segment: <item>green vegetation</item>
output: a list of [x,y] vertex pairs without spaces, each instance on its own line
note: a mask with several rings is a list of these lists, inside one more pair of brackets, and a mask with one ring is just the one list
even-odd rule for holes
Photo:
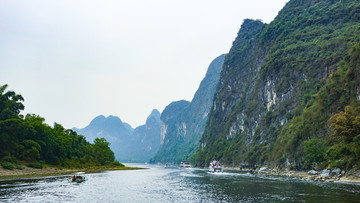
[[112,167],[118,167],[123,165],[114,160],[114,154],[109,147],[109,143],[103,138],[97,138],[93,145],[86,141],[84,137],[71,130],[65,128],[59,124],[55,123],[53,128],[44,123],[44,118],[31,114],[24,116],[19,113],[25,108],[21,102],[25,99],[21,96],[12,91],[6,91],[7,85],[0,86],[0,87],[0,162],[2,167],[10,170],[24,168],[20,165],[25,162],[27,166],[34,168],[40,168],[47,167],[48,164],[54,166],[64,168],[81,168],[107,166]]
[[193,160],[195,156],[189,157],[196,152],[196,150],[199,145],[199,141],[206,124],[207,116],[211,108],[213,97],[220,75],[225,56],[225,53],[212,61],[209,67],[205,77],[202,81],[191,102],[183,101],[174,102],[167,106],[161,115],[163,129],[167,130],[162,132],[165,133],[163,143],[159,150],[150,161],[150,163],[155,163],[160,162],[164,163],[168,162],[176,164],[180,164],[181,161],[186,160]]
[[273,153],[273,161],[278,161],[281,156],[291,157],[293,160],[297,159],[300,164],[306,169],[310,168],[337,167],[348,169],[356,165],[360,158],[354,148],[358,147],[357,142],[356,135],[358,135],[356,119],[360,116],[359,103],[357,97],[357,89],[360,83],[360,72],[359,68],[360,54],[360,43],[350,49],[349,55],[339,63],[339,67],[337,71],[330,75],[324,86],[320,89],[318,93],[313,95],[311,100],[307,102],[306,106],[300,115],[294,117],[283,129],[275,144],[277,146]]
[[325,156],[331,167],[336,167],[349,168],[352,166],[360,164],[360,106],[354,108],[350,106],[345,107],[345,112],[341,112],[333,116],[329,119],[330,127],[333,131],[331,135],[331,139],[332,143],[328,149]]
[[2,162],[1,165],[4,169],[12,170],[16,168],[16,165],[10,162]]
[[353,0],[342,1],[310,0],[297,1],[290,0],[272,23],[262,26],[259,21],[245,20],[231,49],[225,60],[220,80],[222,82],[217,88],[214,98],[215,108],[210,112],[205,131],[200,141],[202,145],[198,149],[194,158],[198,166],[205,166],[213,159],[218,159],[228,165],[245,165],[255,168],[264,165],[275,168],[306,169],[322,169],[326,167],[339,167],[345,169],[359,167],[359,147],[357,121],[359,115],[360,57],[360,2]]

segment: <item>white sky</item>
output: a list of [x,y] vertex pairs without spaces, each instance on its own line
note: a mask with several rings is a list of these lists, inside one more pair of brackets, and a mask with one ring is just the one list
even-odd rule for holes
[[229,51],[244,18],[260,19],[267,23],[271,22],[288,0],[126,0],[0,0],[0,85],[9,84],[8,90],[13,90],[24,97],[25,113],[34,113],[45,118],[48,124],[59,123],[68,128],[76,127],[83,128],[97,115],[115,115],[134,127],[144,124],[147,117],[155,108],[162,112],[165,107],[173,101],[184,99],[190,101],[205,75],[208,66],[214,58]]

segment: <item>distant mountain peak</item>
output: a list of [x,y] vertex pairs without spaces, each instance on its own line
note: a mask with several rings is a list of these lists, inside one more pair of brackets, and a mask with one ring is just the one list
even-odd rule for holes
[[100,122],[101,122],[107,118],[103,115],[100,115],[96,117],[90,122],[90,125],[93,124]]
[[154,116],[160,116],[160,112],[156,109],[153,109],[149,117]]
[[146,121],[147,124],[149,121],[149,120],[153,119],[159,122],[160,122],[160,118],[161,114],[160,113],[157,109],[153,109],[155,110],[152,110],[151,114],[149,115]]
[[111,115],[107,117],[106,120],[110,122],[114,122],[123,123],[120,118],[116,116]]
[[92,142],[97,137],[103,137],[111,143],[110,148],[114,151],[116,159],[129,162],[145,162],[156,152],[160,144],[160,126],[161,128],[160,113],[158,110],[154,109],[147,119],[147,123],[134,129],[129,124],[122,122],[119,117],[112,115],[106,117],[103,115],[99,115],[92,120],[89,125],[82,129],[72,128],[79,134],[84,135],[88,141]]

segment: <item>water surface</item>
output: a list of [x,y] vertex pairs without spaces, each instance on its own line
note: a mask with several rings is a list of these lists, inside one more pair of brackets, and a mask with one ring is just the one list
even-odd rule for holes
[[325,183],[321,182],[306,181],[295,178],[274,176],[255,175],[233,170],[226,170],[221,174],[215,174],[209,173],[205,170],[197,169],[165,168],[161,166],[147,165],[150,169],[144,170],[114,171],[108,171],[99,173],[85,174],[89,181],[81,183],[75,183],[71,182],[71,176],[57,176],[33,179],[4,180],[0,181],[0,201],[3,202],[282,202],[360,202],[360,184]]

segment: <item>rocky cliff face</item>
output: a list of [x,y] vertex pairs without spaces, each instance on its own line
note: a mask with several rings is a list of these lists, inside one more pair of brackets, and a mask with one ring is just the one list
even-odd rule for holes
[[213,97],[222,67],[225,55],[221,55],[212,62],[209,67],[205,77],[201,83],[191,102],[183,101],[174,102],[165,108],[161,115],[161,145],[159,150],[151,160],[151,162],[172,162],[178,164],[183,160],[187,160],[192,153],[194,153],[199,144],[199,140],[203,132],[209,111],[212,104]]
[[[201,139],[201,146],[196,153],[196,162],[198,166],[205,166],[213,159],[222,160],[225,164],[234,165],[248,165],[255,167],[264,164],[279,164],[286,165],[285,162],[292,167],[301,168],[304,155],[300,153],[295,156],[296,147],[289,143],[298,143],[301,152],[301,141],[307,138],[288,138],[288,143],[281,147],[290,148],[282,155],[280,163],[276,159],[280,159],[278,150],[280,141],[288,132],[282,132],[283,128],[308,108],[312,97],[325,85],[330,74],[337,70],[340,62],[347,54],[352,45],[360,41],[359,34],[359,5],[357,1],[343,1],[307,0],[301,1],[291,0],[279,13],[275,20],[269,24],[264,24],[257,20],[245,20],[231,49],[225,60],[204,134]],[[327,132],[326,126],[322,125],[314,135],[309,131],[308,138],[312,136],[325,137]],[[337,112],[328,111],[329,115]]]
[[161,115],[161,146],[168,145],[170,141],[171,142],[177,143],[172,139],[186,136],[186,124],[184,127],[183,122],[183,121],[186,116],[186,112],[185,111],[188,107],[190,104],[190,102],[184,100],[180,100],[182,101],[173,102],[166,107]]
[[160,128],[161,130],[160,112],[155,108],[147,119],[145,125],[140,126],[135,129],[133,135],[131,147],[129,151],[131,155],[128,162],[144,162],[148,161],[152,157],[153,157],[158,150],[160,146]]

